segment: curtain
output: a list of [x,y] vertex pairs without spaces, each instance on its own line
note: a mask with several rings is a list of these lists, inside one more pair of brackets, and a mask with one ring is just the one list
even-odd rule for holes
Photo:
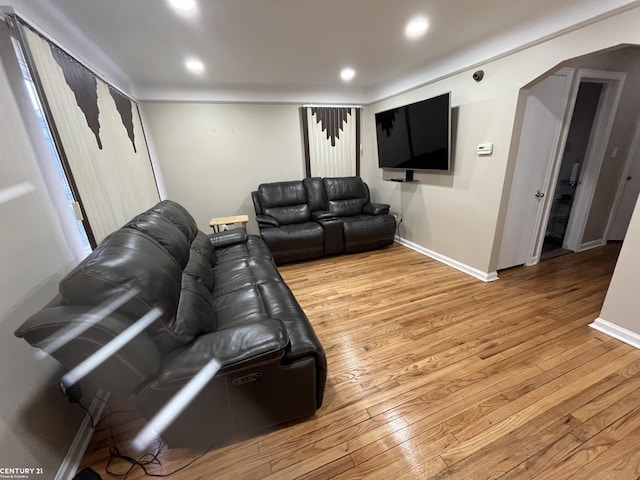
[[56,46],[26,26],[22,30],[34,79],[39,82],[48,112],[48,121],[57,141],[56,145],[62,159],[66,161],[79,195],[83,210],[96,243],[121,226],[142,210],[149,208],[160,200],[137,106],[134,102]]
[[302,107],[302,115],[306,170],[307,176],[334,177],[359,175],[360,165],[360,109],[353,107]]

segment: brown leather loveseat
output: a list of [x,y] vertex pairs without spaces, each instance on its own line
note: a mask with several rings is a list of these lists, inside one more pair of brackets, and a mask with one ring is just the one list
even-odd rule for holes
[[261,235],[271,251],[277,264],[293,262],[337,254],[358,252],[380,248],[393,244],[396,230],[396,220],[389,212],[389,205],[370,202],[369,186],[358,176],[330,178],[309,177],[301,181],[281,182],[262,184],[251,194]]

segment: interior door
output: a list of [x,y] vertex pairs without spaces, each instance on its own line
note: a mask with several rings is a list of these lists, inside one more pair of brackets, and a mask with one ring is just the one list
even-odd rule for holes
[[624,240],[626,233],[640,190],[640,149],[637,149],[633,161],[629,170],[619,206],[616,213],[611,229],[608,240],[619,241]]
[[543,213],[551,171],[556,156],[573,73],[573,69],[563,69],[540,82],[531,88],[527,97],[521,135],[500,252],[498,260],[498,270],[528,263],[533,255],[533,248]]

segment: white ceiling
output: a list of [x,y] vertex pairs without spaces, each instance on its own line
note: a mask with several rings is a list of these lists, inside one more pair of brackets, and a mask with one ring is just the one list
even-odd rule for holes
[[[74,53],[138,99],[282,100],[296,96],[311,101],[368,101],[410,88],[442,74],[477,65],[494,57],[614,11],[640,4],[637,0],[223,0],[198,0],[198,15],[192,19],[176,15],[164,0],[1,0],[15,6],[18,10]],[[410,42],[403,35],[405,23],[416,14],[428,16],[430,27],[425,37]],[[204,74],[195,77],[183,68],[186,56],[199,57],[207,67]],[[357,73],[353,81],[345,85],[338,75],[343,66],[352,66]]]

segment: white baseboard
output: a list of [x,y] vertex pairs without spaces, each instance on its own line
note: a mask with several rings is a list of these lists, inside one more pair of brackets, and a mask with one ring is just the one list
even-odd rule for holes
[[[75,476],[94,431],[90,417],[88,413],[82,422],[66,455],[54,479],[55,480],[69,480]],[[109,394],[99,389],[89,408],[89,410],[96,422],[100,419],[104,410]]]
[[577,252],[580,252],[605,245],[604,239],[601,238],[599,239],[588,242],[582,244],[578,247]]
[[600,317],[599,317],[593,322],[589,326],[614,338],[640,349],[640,334],[636,333],[612,323],[607,321]]
[[398,236],[395,237],[396,242],[413,250],[447,265],[485,282],[489,282],[498,280],[498,276],[497,271],[489,272],[484,272],[446,256],[433,251]]

